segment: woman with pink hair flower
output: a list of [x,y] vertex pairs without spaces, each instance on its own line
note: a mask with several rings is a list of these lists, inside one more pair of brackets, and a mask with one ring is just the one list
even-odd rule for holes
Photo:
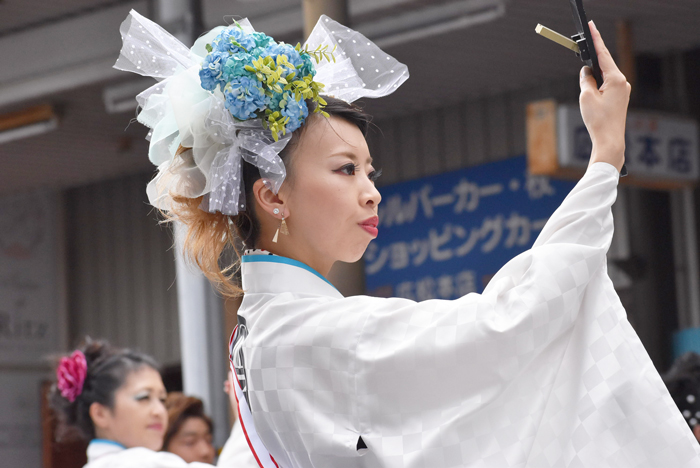
[[151,357],[128,349],[115,348],[102,341],[88,341],[82,348],[61,359],[57,368],[57,381],[50,394],[51,403],[63,425],[75,428],[85,438],[90,441],[87,451],[88,464],[84,468],[117,468],[122,467],[161,468],[212,467],[203,463],[187,463],[177,455],[160,451],[169,420],[165,406],[166,391],[156,363]]

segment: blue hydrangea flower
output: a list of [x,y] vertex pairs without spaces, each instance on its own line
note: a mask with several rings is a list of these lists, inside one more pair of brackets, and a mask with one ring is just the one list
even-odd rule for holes
[[[234,26],[223,30],[216,38],[213,42],[214,50],[221,52],[228,52],[232,54],[249,51],[256,47],[255,42],[251,36],[247,34],[237,27]],[[237,46],[235,46],[231,43],[231,39],[236,41],[246,49],[244,50]]]
[[255,48],[264,48],[274,43],[275,42],[273,38],[263,33],[259,32],[253,32],[250,36],[255,43]]
[[266,96],[256,80],[246,77],[239,77],[232,80],[226,87],[224,94],[226,101],[225,106],[234,117],[240,120],[246,120],[257,117],[256,112],[264,109],[266,104],[265,99]]
[[[261,55],[266,56],[270,56],[276,61],[278,55],[285,55],[290,63],[295,67],[299,66],[303,66],[303,62],[299,52],[296,51],[294,47],[288,44],[282,43],[274,43],[266,47]],[[296,71],[298,70],[289,70],[289,72]]]
[[256,59],[260,58],[261,56],[264,57],[265,55],[265,48],[263,47],[256,47],[249,51],[250,55]]
[[221,80],[221,75],[223,64],[228,58],[228,53],[213,51],[207,55],[202,63],[202,67],[199,73],[201,85],[203,88],[209,91],[214,91],[218,84],[223,85],[225,82]]
[[285,125],[288,132],[293,132],[301,126],[308,115],[308,108],[304,99],[298,102],[290,92],[286,92],[283,99],[280,104],[282,105],[281,112],[282,115],[289,118],[289,122]]
[[310,74],[314,77],[316,73],[314,63],[312,58],[309,54],[305,53],[301,53],[302,66],[298,68],[297,76],[301,77],[305,77]]
[[238,53],[232,55],[223,61],[222,74],[222,79],[224,82],[228,82],[232,80],[236,77],[243,76],[253,78],[256,74],[245,69],[245,66],[252,66],[253,58],[250,54],[244,53]]
[[275,111],[280,111],[280,103],[285,97],[290,95],[290,92],[282,93],[272,92],[272,96],[266,96],[266,104],[267,108],[274,112]]

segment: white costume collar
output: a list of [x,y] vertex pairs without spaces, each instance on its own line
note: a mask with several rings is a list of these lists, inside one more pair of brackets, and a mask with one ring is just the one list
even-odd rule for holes
[[102,439],[94,439],[88,444],[87,453],[88,463],[92,462],[104,456],[123,451],[125,447],[118,443],[110,440]]
[[245,294],[267,293],[274,294],[289,292],[302,295],[327,296],[334,298],[343,298],[342,294],[322,275],[302,262],[285,257],[279,256],[263,250],[252,250],[247,252],[241,259],[242,286]]

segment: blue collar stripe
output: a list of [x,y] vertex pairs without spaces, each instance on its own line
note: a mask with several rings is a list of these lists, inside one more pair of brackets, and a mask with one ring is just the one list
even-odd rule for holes
[[123,449],[127,448],[123,445],[115,441],[104,439],[94,439],[89,443],[100,443],[112,445],[119,447]]
[[246,263],[261,262],[280,263],[298,267],[308,271],[315,275],[336,289],[327,279],[315,270],[303,263],[296,260],[275,255],[245,255],[241,258],[241,262]]

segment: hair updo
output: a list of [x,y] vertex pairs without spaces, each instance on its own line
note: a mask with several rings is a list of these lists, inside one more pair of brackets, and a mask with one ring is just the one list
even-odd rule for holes
[[[191,198],[173,195],[173,205],[170,212],[165,214],[167,221],[180,221],[188,227],[183,246],[185,256],[195,263],[224,296],[235,297],[242,295],[242,289],[232,280],[239,267],[242,248],[255,248],[259,239],[260,225],[255,212],[253,185],[261,177],[258,168],[242,160],[242,175],[245,193],[246,209],[235,216],[225,215],[219,212],[209,213],[199,208],[203,197]],[[366,137],[371,121],[371,116],[355,105],[333,97],[323,96],[327,103],[323,110],[330,115],[344,120],[358,127]],[[293,132],[292,137],[279,155],[285,165],[288,180],[293,171],[291,155],[298,144],[307,127],[320,119],[325,118],[319,113],[313,113],[316,105],[313,101],[307,100],[309,115],[303,125]],[[187,152],[189,148],[179,147],[176,156]]]
[[88,339],[80,349],[84,355],[87,363],[87,373],[83,384],[82,391],[72,402],[62,395],[56,384],[52,386],[49,395],[50,404],[56,413],[59,421],[64,428],[74,428],[79,432],[80,436],[88,440],[95,439],[95,428],[89,413],[91,404],[96,402],[113,409],[115,392],[124,384],[129,374],[140,369],[145,366],[158,370],[159,366],[154,359],[147,355],[127,349],[115,348],[105,341],[93,341]]

